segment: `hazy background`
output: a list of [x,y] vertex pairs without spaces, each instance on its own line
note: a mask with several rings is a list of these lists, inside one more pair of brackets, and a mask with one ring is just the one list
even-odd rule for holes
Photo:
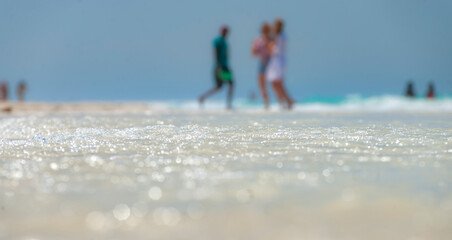
[[231,65],[237,82],[237,97],[246,97],[250,91],[257,91],[256,77],[257,61],[250,56],[250,42],[256,37],[261,23],[280,17],[285,19],[289,44],[287,78],[287,85],[296,99],[314,95],[325,96],[352,94],[374,95],[402,93],[407,79],[413,78],[418,93],[424,94],[428,80],[434,80],[438,93],[452,93],[452,1],[448,0],[278,0],[232,0],[228,1],[198,0],[160,1],[146,0],[122,1],[114,0],[0,0],[0,79],[8,79],[11,88],[21,79],[26,79],[29,86],[28,99],[39,101],[118,100],[193,99],[212,86],[212,39],[217,36],[219,25],[226,24],[230,26]]

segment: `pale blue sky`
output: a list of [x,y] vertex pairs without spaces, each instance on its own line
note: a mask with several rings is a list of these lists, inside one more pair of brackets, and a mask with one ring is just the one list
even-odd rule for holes
[[428,80],[434,80],[439,93],[452,93],[452,0],[285,0],[272,1],[264,0],[232,0],[228,1],[200,0],[159,1],[147,0],[0,0],[0,79],[7,78],[11,86],[24,77],[30,86],[28,99],[42,101],[187,99],[194,98],[212,86],[212,40],[218,33],[218,27],[226,23],[232,28],[229,40],[231,51],[231,63],[237,83],[237,96],[247,96],[249,92],[256,89],[257,60],[250,56],[250,42],[257,36],[260,23],[280,17],[286,20],[286,30],[288,37],[288,64],[286,84],[296,99],[314,95],[328,96],[360,93],[365,95],[394,94],[401,93],[408,78],[415,80],[417,92],[424,94]]

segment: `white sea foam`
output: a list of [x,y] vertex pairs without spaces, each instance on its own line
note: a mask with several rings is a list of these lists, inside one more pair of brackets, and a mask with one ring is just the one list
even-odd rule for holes
[[[370,97],[361,97],[358,95],[350,95],[339,100],[333,101],[319,98],[315,100],[300,101],[295,106],[294,111],[297,112],[384,112],[400,112],[423,113],[439,113],[448,112],[452,113],[452,98],[446,97],[432,100],[424,99],[411,99],[399,96],[389,95]],[[149,103],[149,107],[154,110],[174,110],[197,111],[201,110],[214,111],[221,111],[225,109],[226,105],[224,101],[216,100],[207,100],[201,108],[197,101],[193,100],[185,101],[153,101]],[[257,101],[250,101],[243,99],[236,99],[234,102],[234,109],[237,111],[253,112],[262,110],[263,104]],[[270,111],[278,111],[283,108],[274,102],[271,106]]]

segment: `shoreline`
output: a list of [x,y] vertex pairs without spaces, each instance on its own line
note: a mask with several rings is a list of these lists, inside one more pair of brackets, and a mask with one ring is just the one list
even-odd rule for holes
[[29,114],[38,113],[107,113],[142,113],[148,111],[149,107],[147,103],[141,102],[61,102],[57,103],[41,102],[7,102],[5,103],[0,103],[0,113],[31,113]]
[[226,114],[231,113],[238,114],[287,114],[291,115],[295,114],[331,115],[329,114],[350,115],[373,115],[377,114],[394,115],[436,115],[441,116],[448,115],[452,115],[452,102],[409,102],[376,104],[368,103],[364,103],[340,104],[336,105],[324,103],[300,103],[296,105],[294,109],[290,111],[283,109],[276,104],[272,104],[269,110],[264,110],[262,105],[257,102],[253,103],[246,103],[238,101],[233,110],[226,110],[223,101],[212,101],[201,106],[196,100],[190,101],[167,100],[165,101],[92,101],[68,102],[0,102],[0,116],[16,115],[49,114],[138,114],[181,113],[199,114],[204,113],[219,113]]

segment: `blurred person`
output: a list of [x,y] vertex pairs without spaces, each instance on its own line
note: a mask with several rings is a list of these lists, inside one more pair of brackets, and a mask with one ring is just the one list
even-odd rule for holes
[[25,100],[26,84],[24,80],[23,80],[19,82],[17,89],[18,100],[21,102],[23,102]]
[[265,109],[269,109],[269,100],[267,91],[266,86],[266,77],[265,75],[270,58],[270,51],[269,47],[270,41],[271,26],[267,23],[263,23],[261,29],[261,36],[253,41],[252,46],[252,55],[259,58],[258,77],[258,83],[264,103]]
[[415,98],[416,96],[414,89],[414,85],[412,81],[410,81],[407,83],[407,87],[405,92],[405,96],[411,98]]
[[249,102],[255,103],[253,102],[255,102],[257,98],[255,92],[253,91],[252,90],[249,94],[248,98]]
[[[6,102],[8,99],[8,87],[7,82],[6,80],[2,80],[4,81],[0,83],[0,103],[2,102]],[[10,112],[12,111],[12,107],[7,105],[5,106],[0,106],[0,112]]]
[[5,80],[1,83],[0,84],[0,101],[7,101],[8,99],[8,85],[6,80]]
[[232,74],[229,67],[228,60],[228,45],[226,39],[228,35],[229,30],[227,26],[222,26],[220,29],[220,35],[214,41],[214,56],[215,62],[214,73],[215,87],[205,93],[199,97],[199,101],[202,106],[205,99],[213,94],[222,88],[223,84],[228,84],[229,86],[227,97],[227,109],[232,109],[233,85],[233,79]]
[[269,44],[269,48],[271,57],[266,70],[266,76],[267,80],[271,83],[279,101],[287,106],[288,109],[292,109],[294,102],[287,92],[283,84],[285,67],[285,59],[286,41],[286,37],[283,31],[284,24],[282,19],[276,19],[274,25],[273,29],[274,33],[274,37],[273,41]]
[[426,98],[430,99],[434,99],[435,98],[435,94],[434,85],[431,81],[428,86],[428,90],[426,94]]

